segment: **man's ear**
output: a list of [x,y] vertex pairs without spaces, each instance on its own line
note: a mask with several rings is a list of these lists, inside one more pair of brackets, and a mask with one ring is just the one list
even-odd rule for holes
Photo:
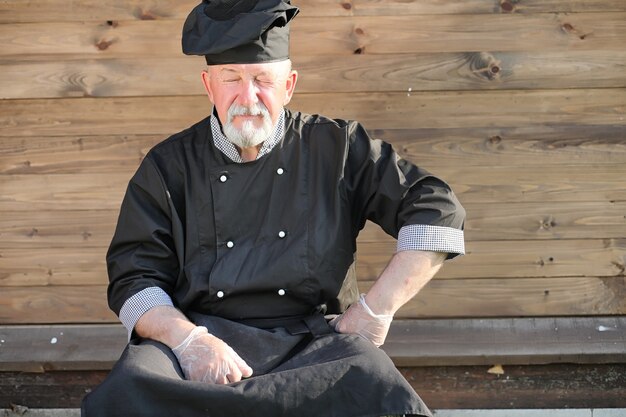
[[291,70],[287,78],[286,83],[286,90],[285,99],[283,105],[287,105],[290,101],[292,97],[295,90],[296,85],[298,76],[298,72],[294,70]]
[[204,69],[201,73],[201,76],[204,87],[211,102],[213,102],[213,96],[210,84],[210,75],[208,71]]

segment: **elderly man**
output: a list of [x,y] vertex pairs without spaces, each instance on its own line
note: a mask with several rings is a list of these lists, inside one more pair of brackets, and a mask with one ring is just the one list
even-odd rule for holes
[[[399,157],[389,144],[371,138],[359,123],[292,112],[284,108],[292,98],[298,77],[288,58],[288,23],[299,10],[280,0],[244,1],[205,1],[192,11],[183,29],[183,51],[204,56],[209,66],[201,77],[214,110],[209,117],[159,144],[149,152],[128,186],[114,237],[107,256],[110,278],[109,303],[129,331],[130,343],[110,375],[83,403],[83,416],[340,416],[429,415],[429,411],[379,346],[383,344],[394,314],[430,280],[445,260],[463,252],[463,210],[446,183]],[[374,221],[398,240],[398,251],[367,294],[358,296],[354,271],[355,239],[367,220]]]

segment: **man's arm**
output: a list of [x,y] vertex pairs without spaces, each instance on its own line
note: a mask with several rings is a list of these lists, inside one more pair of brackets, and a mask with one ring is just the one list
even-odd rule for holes
[[426,285],[439,269],[446,257],[446,253],[438,252],[411,250],[406,250],[396,253],[365,297],[363,297],[330,323],[339,333],[352,333],[359,334],[378,346],[383,345],[393,317],[399,308],[411,299]]
[[191,332],[196,326],[181,312],[175,308],[170,306],[158,306],[152,308],[140,317],[135,326],[136,335],[158,341],[166,345],[172,349],[179,345]]
[[222,340],[208,333],[206,328],[196,326],[191,322],[176,308],[169,306],[158,306],[151,309],[141,316],[135,326],[135,331],[139,336],[156,340],[170,347],[176,356],[187,379],[211,383],[225,384],[239,381],[244,377],[250,377],[253,371],[239,355]]
[[446,253],[436,252],[407,250],[396,253],[365,297],[366,303],[375,314],[382,315],[393,315],[425,286],[441,267],[446,257]]

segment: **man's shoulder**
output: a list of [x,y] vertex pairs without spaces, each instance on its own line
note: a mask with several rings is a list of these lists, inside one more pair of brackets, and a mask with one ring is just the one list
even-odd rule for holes
[[286,110],[286,119],[288,123],[290,122],[297,127],[327,126],[333,128],[333,127],[343,129],[358,122],[339,118],[333,118],[318,114],[311,114],[295,111]]
[[149,156],[169,155],[183,151],[185,147],[198,141],[205,141],[211,133],[210,122],[210,116],[207,116],[206,118],[198,122],[179,132],[172,135],[153,146],[149,152]]

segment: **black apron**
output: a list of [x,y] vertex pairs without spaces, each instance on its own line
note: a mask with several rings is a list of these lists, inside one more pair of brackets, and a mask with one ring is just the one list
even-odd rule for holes
[[186,381],[174,355],[166,346],[154,341],[135,339],[128,345],[121,358],[105,381],[83,400],[82,417],[128,416],[137,417],[207,416],[216,417],[270,417],[287,416],[310,417],[355,417],[397,415],[431,416],[430,412],[384,352],[360,336],[335,333],[322,315],[309,316],[299,321],[293,321],[285,327],[262,329],[216,317],[190,314],[196,324],[206,326],[210,332],[228,343],[254,370],[253,376],[240,382],[222,385]]

